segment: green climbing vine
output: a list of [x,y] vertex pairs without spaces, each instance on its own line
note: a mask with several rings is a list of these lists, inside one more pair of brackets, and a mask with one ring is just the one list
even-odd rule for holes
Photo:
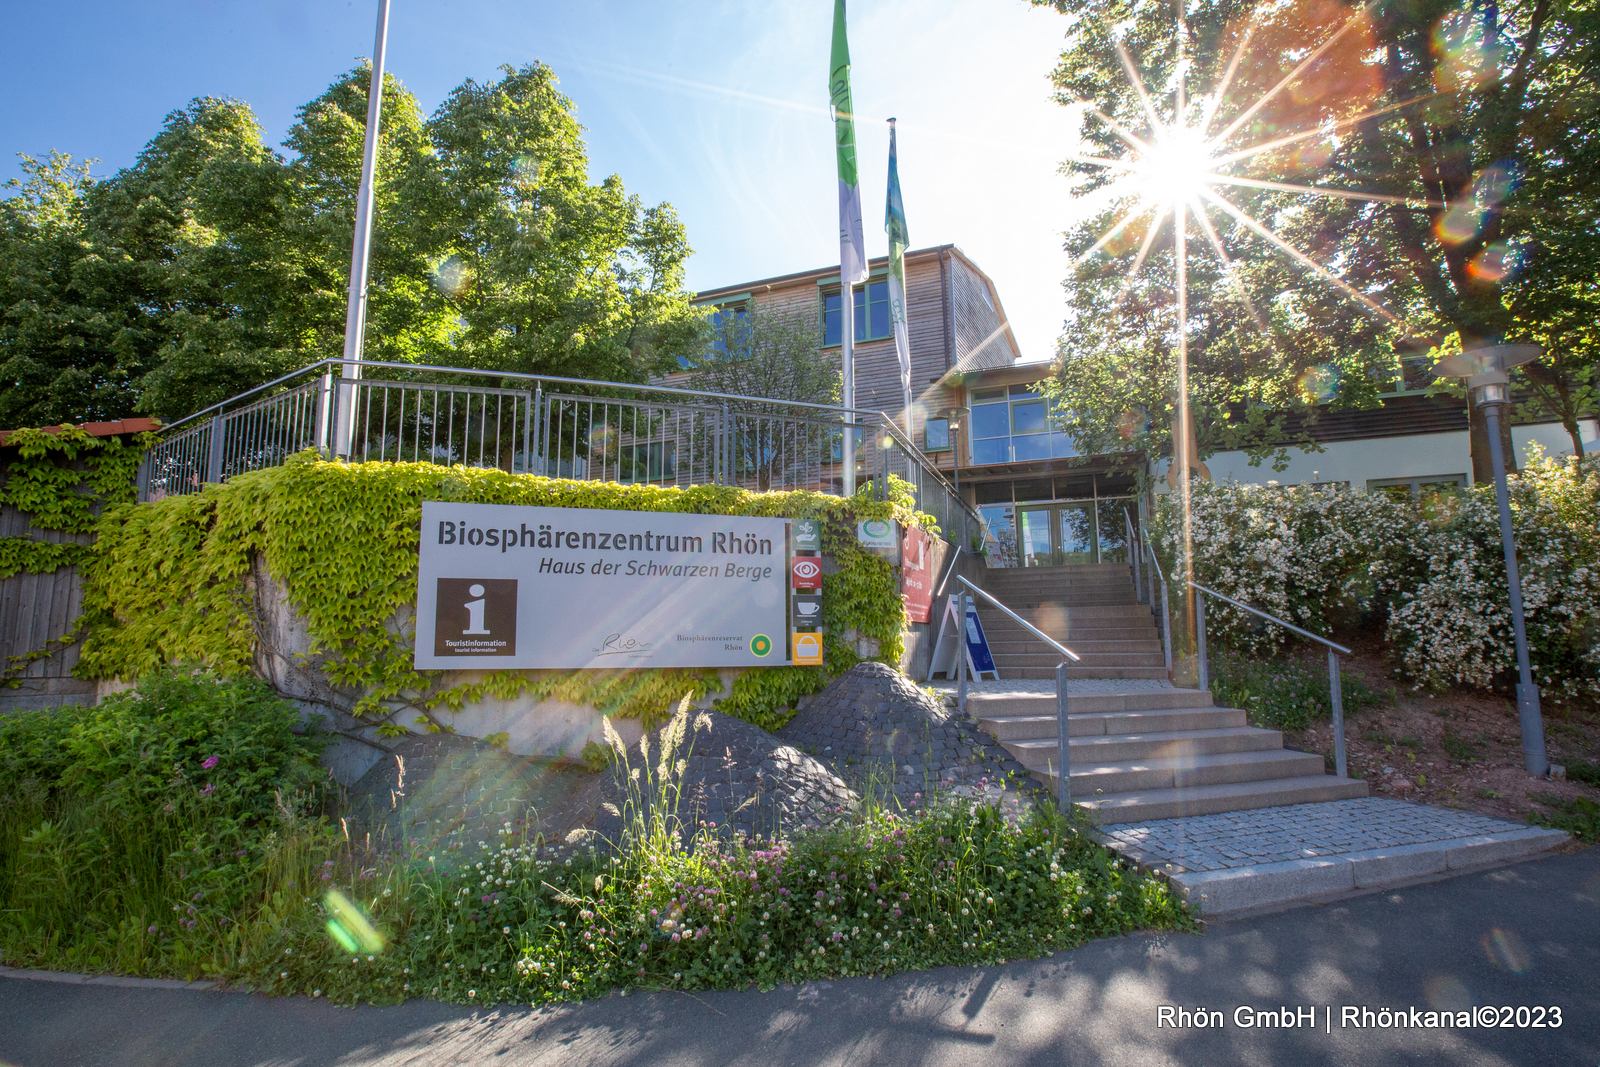
[[[18,454],[6,467],[0,487],[0,505],[8,505],[27,515],[31,529],[72,534],[88,533],[96,522],[96,507],[133,500],[137,467],[148,436],[139,434],[131,444],[118,436],[94,437],[74,425],[51,428],[27,428],[8,433],[5,447],[17,449]],[[20,573],[47,574],[83,562],[92,551],[90,544],[44,540],[28,536],[0,536],[0,580]],[[76,642],[82,626],[76,624],[66,633],[25,654],[11,657],[0,667],[0,685],[19,686],[18,678],[33,662],[53,655]]]
[[[5,446],[18,449],[18,457],[6,467],[4,481],[0,483],[0,505],[9,505],[28,515],[30,526],[35,529],[77,534],[93,529],[96,506],[133,500],[137,467],[146,442],[144,434],[132,445],[117,437],[94,437],[72,425],[45,429],[31,428],[9,432]],[[19,573],[48,573],[82,560],[89,546],[38,540],[24,536],[0,537],[0,579]]]
[[856,545],[855,523],[870,518],[920,522],[904,492],[887,501],[837,498],[810,492],[757,493],[731,487],[667,487],[559,480],[480,469],[418,464],[328,462],[308,452],[276,468],[241,475],[197,494],[108,510],[97,527],[99,540],[86,569],[85,610],[91,621],[78,672],[92,678],[136,677],[168,663],[198,664],[233,676],[257,667],[263,631],[254,609],[260,567],[283,589],[310,632],[313,647],[300,658],[350,697],[350,713],[396,734],[408,728],[399,717],[410,708],[432,729],[448,729],[447,714],[484,697],[563,701],[653,723],[687,692],[700,699],[723,690],[716,671],[677,669],[618,671],[502,670],[461,680],[412,667],[412,651],[421,504],[425,500],[778,517],[822,516],[825,552],[838,568],[823,584],[823,618],[828,630],[823,667],[755,668],[740,675],[718,707],[769,729],[781,724],[795,701],[861,659],[851,635],[875,641],[877,659],[897,663],[903,647],[904,618],[895,567]]

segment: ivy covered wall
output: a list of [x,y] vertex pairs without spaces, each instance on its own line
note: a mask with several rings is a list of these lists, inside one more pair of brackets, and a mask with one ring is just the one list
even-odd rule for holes
[[76,566],[92,552],[92,531],[103,504],[132,501],[135,475],[145,438],[122,423],[13,430],[0,435],[0,710],[47,706],[82,699],[93,690],[70,676],[75,659],[80,595]]
[[[867,517],[930,524],[910,508],[910,496],[884,502],[800,492],[759,493],[728,487],[673,488],[564,480],[431,464],[328,462],[308,453],[276,468],[247,473],[193,495],[108,509],[97,526],[98,544],[85,567],[87,631],[78,672],[86,678],[131,679],[164,664],[194,664],[230,675],[256,671],[295,698],[325,705],[343,731],[394,737],[411,729],[450,730],[453,713],[484,702],[565,703],[652,724],[686,693],[717,699],[719,709],[772,730],[786,721],[799,697],[819,689],[866,654],[894,665],[901,657],[905,625],[897,568],[856,545],[855,523]],[[420,671],[411,666],[421,504],[424,500],[777,517],[822,516],[823,551],[835,570],[824,582],[825,663],[820,667],[751,668],[726,683],[713,669]],[[271,623],[275,600],[287,600],[306,638],[290,649]]]

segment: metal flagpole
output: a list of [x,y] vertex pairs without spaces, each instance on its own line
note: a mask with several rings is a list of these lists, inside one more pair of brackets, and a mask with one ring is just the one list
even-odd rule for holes
[[[842,404],[847,409],[853,409],[855,405],[853,356],[854,300],[853,286],[844,279],[841,270],[841,298],[842,364]],[[843,466],[843,496],[852,496],[855,491],[855,435],[854,431],[855,415],[852,410],[847,410],[844,416],[844,437],[842,454]]]
[[862,220],[849,75],[850,65],[846,27],[845,0],[835,0],[829,83],[830,100],[835,129],[840,217],[842,402],[847,411],[844,416],[842,457],[843,465],[842,492],[848,497],[855,492],[855,417],[852,410],[855,406],[853,355],[854,325],[854,284],[867,281],[868,274]]
[[362,358],[372,224],[373,194],[379,133],[389,0],[379,0],[361,175],[352,248],[342,372],[339,393],[339,416],[337,420],[335,454],[344,457],[350,456],[356,415],[355,381],[361,377],[361,368],[355,361]]

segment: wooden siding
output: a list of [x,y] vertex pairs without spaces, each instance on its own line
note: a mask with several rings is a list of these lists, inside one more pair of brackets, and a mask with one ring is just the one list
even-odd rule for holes
[[[20,686],[0,688],[0,711],[93,700],[94,684],[71,677],[80,653],[76,645],[32,661],[21,671],[9,670],[13,657],[24,657],[45,648],[69,631],[82,613],[82,586],[75,565],[44,574],[20,573],[0,580],[0,666],[7,667],[6,674],[21,681]],[[91,543],[92,535],[32,529],[25,514],[8,505],[0,508],[0,537],[22,537],[51,542]]]
[[[1000,330],[1001,317],[983,300],[978,288],[987,284],[951,245],[916,250],[907,254],[907,316],[911,354],[914,440],[921,447],[925,419],[958,402],[959,388],[956,383],[939,384],[961,353],[959,337],[970,337],[967,351],[979,350],[982,340],[994,334],[993,341],[976,352],[977,367],[1009,365],[1015,354],[1008,331]],[[762,281],[739,283],[701,294],[710,301],[747,294],[754,304],[779,313],[814,317],[820,332],[821,294],[837,283],[837,268],[823,268]],[[855,353],[856,408],[887,412],[899,422],[902,397],[897,356],[892,338],[857,343]],[[680,371],[660,380],[662,384],[685,387],[690,375]],[[947,282],[964,289],[965,297],[952,304],[946,291]],[[885,258],[872,261],[874,271],[886,265]],[[981,314],[981,322],[967,323],[965,318]]]
[[1014,348],[1010,332],[999,310],[998,296],[989,289],[987,281],[961,256],[951,256],[951,293],[957,364],[962,370],[983,370],[1009,367],[1021,356]]

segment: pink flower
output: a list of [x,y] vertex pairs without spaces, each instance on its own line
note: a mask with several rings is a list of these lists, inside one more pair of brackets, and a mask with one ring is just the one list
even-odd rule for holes
[[202,762],[202,768],[208,770],[213,769],[219,762],[219,757],[212,755]]
[[215,787],[214,783],[208,783],[201,791],[201,795],[209,795],[215,791]]

